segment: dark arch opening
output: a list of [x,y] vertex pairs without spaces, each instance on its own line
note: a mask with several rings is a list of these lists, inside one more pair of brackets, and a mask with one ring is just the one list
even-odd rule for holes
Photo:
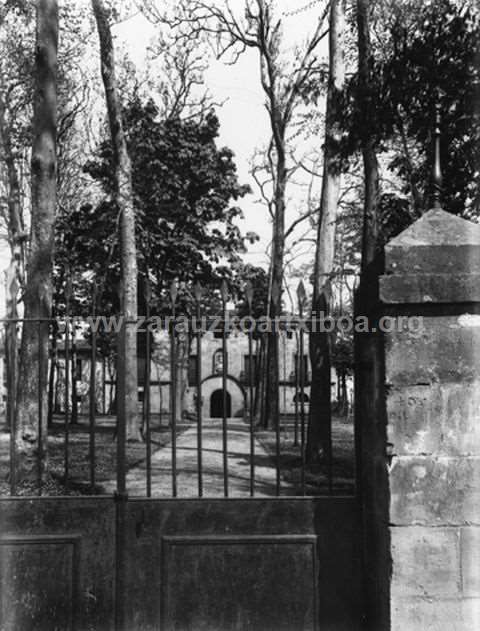
[[[210,399],[210,417],[215,418],[223,418],[223,389],[218,389],[213,392]],[[226,417],[231,417],[231,396],[227,390],[226,395]]]
[[[302,393],[300,392],[299,392],[295,394],[293,398],[293,402],[296,403],[296,402],[301,403],[302,401]],[[309,396],[305,393],[303,393],[303,401],[305,403],[309,403]]]

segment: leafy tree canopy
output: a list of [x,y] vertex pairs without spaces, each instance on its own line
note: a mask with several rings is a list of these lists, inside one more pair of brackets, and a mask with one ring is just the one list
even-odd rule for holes
[[[201,118],[161,120],[157,106],[151,99],[143,103],[137,94],[124,111],[124,125],[131,162],[136,215],[136,232],[141,295],[148,279],[151,289],[151,303],[154,312],[162,310],[168,301],[167,291],[174,279],[184,287],[199,281],[204,286],[217,286],[240,261],[240,255],[245,249],[245,240],[235,222],[243,213],[236,203],[250,191],[249,187],[239,184],[232,151],[227,148],[218,148],[216,144],[219,128],[218,117],[211,111]],[[115,311],[118,307],[119,266],[118,247],[118,214],[114,200],[114,187],[111,144],[106,141],[99,146],[95,158],[85,165],[85,170],[101,187],[103,196],[98,205],[84,204],[58,222],[57,241],[57,261],[61,267],[69,265],[71,270],[79,271],[75,293],[85,303],[91,304],[92,279],[102,294],[102,309]],[[179,297],[186,303],[191,299],[191,291],[183,291]],[[257,239],[256,235],[248,234],[250,240]]]
[[[480,119],[477,106],[480,95],[480,23],[476,11],[451,0],[443,0],[433,3],[427,3],[414,13],[417,17],[411,25],[404,12],[397,11],[391,29],[392,44],[391,53],[385,60],[377,61],[375,73],[380,83],[378,112],[384,123],[384,132],[386,137],[404,129],[408,137],[415,141],[419,157],[412,166],[411,184],[419,190],[424,208],[428,207],[428,201],[432,156],[430,139],[434,124],[434,106],[439,101],[442,118],[442,167],[444,178],[443,203],[445,208],[455,214],[478,215],[479,205],[478,144],[480,138]],[[389,164],[404,179],[409,179],[408,157],[402,152]]]
[[[352,77],[348,88],[345,126],[350,130],[347,154],[358,151],[361,136],[367,133],[375,137],[378,151],[386,161],[387,168],[400,185],[396,191],[385,190],[381,202],[382,241],[387,240],[402,230],[430,207],[432,157],[432,135],[435,125],[435,104],[439,102],[441,110],[441,160],[444,179],[442,205],[447,211],[469,218],[478,217],[480,208],[478,143],[480,139],[480,113],[478,107],[480,92],[480,26],[478,9],[470,2],[460,3],[454,0],[441,0],[422,2],[411,0],[401,3],[386,0],[376,5],[371,19],[374,25],[371,93],[359,94],[356,75]],[[372,129],[367,130],[357,107],[359,99],[366,99],[375,115]]]

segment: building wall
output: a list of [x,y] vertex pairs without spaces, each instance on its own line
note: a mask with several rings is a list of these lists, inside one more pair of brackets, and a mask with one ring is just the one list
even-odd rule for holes
[[[248,336],[244,333],[234,331],[227,338],[227,390],[231,398],[232,406],[232,416],[241,417],[248,409],[249,390],[248,381]],[[154,334],[150,372],[150,407],[153,415],[161,414],[167,421],[170,411],[170,341],[164,330]],[[209,331],[202,336],[202,414],[206,418],[210,416],[211,397],[214,392],[222,389],[222,338]],[[295,414],[295,367],[297,343],[294,333],[290,337],[285,333],[281,333],[279,342],[280,410],[282,414]],[[197,390],[195,375],[189,375],[189,362],[196,363],[197,346],[195,338],[192,342],[189,356],[184,359],[177,372],[177,380],[182,394],[184,415],[195,415]],[[98,360],[96,370],[96,396],[98,413],[109,413],[110,393],[113,385],[108,369],[103,368],[103,362]],[[77,382],[79,414],[88,414],[89,405],[90,356],[88,351],[77,354],[81,364],[81,375]],[[64,359],[60,356],[57,386],[57,396],[61,409],[64,409]],[[308,337],[305,336],[305,356],[308,368],[304,390],[307,410],[310,391],[309,380]],[[143,397],[143,359],[139,357],[139,407]],[[332,369],[332,401],[337,398],[337,378],[335,369]],[[347,386],[349,401],[353,395],[353,379],[347,378]],[[254,339],[252,349],[254,355],[257,351],[257,343]],[[103,384],[104,375],[108,383]]]
[[[237,331],[228,336],[227,343],[227,370],[229,378],[227,382],[227,390],[232,398],[232,416],[240,416],[244,414],[245,400],[248,408],[248,369],[245,359],[248,354],[248,335]],[[222,339],[215,336],[213,332],[207,332],[202,339],[202,373],[203,385],[202,390],[203,408],[203,414],[208,417],[210,413],[210,407],[209,398],[215,389],[221,389],[222,351]],[[295,337],[288,338],[286,334],[281,333],[279,346],[280,358],[279,374],[281,383],[280,390],[280,409],[283,414],[288,413],[293,414],[295,410],[294,398],[295,394],[295,354],[297,349]],[[192,384],[187,388],[185,399],[187,410],[193,413],[195,408],[196,386]],[[196,342],[192,346],[192,357],[196,357]],[[305,394],[309,396],[309,385],[305,384]],[[257,342],[253,341],[253,355],[257,348]]]

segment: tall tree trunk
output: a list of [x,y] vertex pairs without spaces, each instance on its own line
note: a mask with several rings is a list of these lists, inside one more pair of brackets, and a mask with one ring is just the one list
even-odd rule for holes
[[7,202],[8,214],[8,236],[13,260],[16,264],[20,282],[23,281],[24,252],[23,243],[25,237],[21,201],[20,179],[18,173],[14,152],[6,118],[5,105],[0,99],[0,144],[3,150],[3,155],[7,169],[8,185],[8,198]]
[[260,343],[257,342],[257,386],[255,389],[255,421],[257,425],[264,426],[266,413],[265,412],[266,393],[267,381],[268,381],[266,369],[267,365],[266,352],[267,354],[267,340],[265,334],[262,334],[260,338]]
[[121,107],[116,81],[113,43],[106,9],[101,0],[92,0],[92,5],[97,24],[100,44],[101,67],[106,99],[114,159],[117,203],[121,217],[122,310],[125,321],[119,340],[119,349],[118,414],[125,414],[126,434],[128,440],[141,440],[138,412],[137,338],[135,321],[137,317],[137,264],[135,234],[135,220],[130,162],[122,122]]
[[365,196],[364,201],[364,216],[362,246],[362,272],[373,260],[377,251],[378,233],[378,222],[379,184],[378,163],[375,150],[375,136],[374,121],[372,117],[373,108],[372,99],[373,94],[372,77],[372,62],[370,41],[369,18],[370,4],[369,0],[357,0],[358,52],[358,70],[359,80],[358,91],[359,105],[362,122],[362,151],[364,167]]
[[[5,337],[6,389],[7,387],[6,412],[6,419],[11,432],[13,442],[15,405],[15,386],[17,381],[18,355],[17,349],[18,345],[17,340],[17,324],[15,321],[18,316],[17,307],[17,295],[18,291],[17,274],[17,267],[13,257],[6,273],[6,315],[10,322],[6,324],[4,331]],[[15,465],[12,460],[11,466]]]
[[[0,99],[0,144],[2,148],[7,171],[7,178],[8,237],[11,253],[11,261],[7,272],[6,293],[6,318],[13,321],[18,317],[17,304],[18,299],[17,295],[19,287],[23,284],[24,276],[24,250],[23,246],[24,230],[22,215],[20,187],[19,178],[13,149],[6,119],[5,105]],[[16,394],[15,389],[18,360],[16,324],[12,322],[5,330],[6,347],[5,352],[7,397],[6,406],[6,413],[10,429],[13,430],[14,425],[15,403]]]
[[[328,315],[330,307],[331,285],[331,276],[333,269],[337,210],[341,179],[338,156],[338,145],[340,138],[339,118],[341,103],[341,96],[345,81],[344,54],[345,0],[332,0],[330,11],[329,50],[329,79],[326,110],[324,154],[322,187],[315,258],[312,307],[312,320],[321,314]],[[316,330],[309,333],[309,350],[312,373],[309,418],[306,449],[306,460],[308,464],[314,464],[322,459],[331,457],[331,386],[330,333]]]
[[[29,319],[50,318],[51,312],[53,284],[52,277],[56,196],[56,138],[58,7],[56,0],[37,0],[33,139],[31,168],[32,172],[31,195],[31,236],[27,267],[27,277],[24,296],[24,318]],[[49,331],[48,323],[25,322],[23,326],[19,363],[19,374],[16,413],[15,442],[17,470],[17,481],[29,480],[38,476],[44,478],[47,461],[47,398],[48,346]]]
[[[271,327],[281,312],[281,301],[283,277],[285,239],[285,195],[287,180],[287,174],[283,133],[277,132],[276,148],[277,154],[276,177],[273,230],[269,309],[268,314],[271,320]],[[266,396],[265,426],[276,426],[279,421],[279,352],[278,348],[279,336],[277,331],[272,330],[267,336],[266,363]]]

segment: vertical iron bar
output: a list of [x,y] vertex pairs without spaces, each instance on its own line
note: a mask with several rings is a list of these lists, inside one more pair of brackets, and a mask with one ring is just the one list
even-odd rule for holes
[[[90,380],[89,405],[89,456],[90,478],[90,486],[93,493],[95,486],[95,416],[96,412],[95,408],[96,404],[96,370],[97,348],[97,334],[94,327],[92,327],[91,338]],[[94,284],[93,297],[93,316],[96,316],[96,288]]]
[[[301,322],[299,337],[300,335],[299,348],[299,362],[300,370],[299,374],[300,380],[300,411],[301,433],[301,489],[302,495],[305,495],[305,418],[305,379],[304,368],[305,364],[304,359],[304,335],[302,323]],[[303,319],[303,307],[300,307],[300,319]]]
[[227,363],[228,359],[227,350],[227,312],[226,301],[224,297],[222,297],[223,318],[222,341],[222,393],[223,397],[222,424],[223,456],[224,489],[224,496],[228,497],[229,493],[228,484],[228,445],[227,422]]
[[330,427],[330,431],[328,441],[327,467],[328,491],[329,495],[333,495],[333,452],[332,431],[332,427]]
[[299,407],[298,403],[299,389],[299,360],[298,362],[299,354],[299,341],[298,332],[295,332],[295,337],[296,345],[294,359],[294,364],[295,394],[294,399],[295,413],[294,436],[294,446],[297,447],[299,446]]
[[[287,331],[285,330],[283,338],[282,350],[283,349],[282,355],[283,371],[282,402],[285,418],[286,422],[287,417],[287,363],[286,359],[287,347]],[[285,427],[288,424],[285,422]]]
[[[327,471],[328,491],[329,495],[333,495],[333,463],[332,456],[333,458],[332,447],[332,426],[331,403],[331,363],[330,350],[329,352],[329,359],[328,363],[329,375],[329,388],[330,410],[330,424],[328,438],[328,442],[327,449],[328,447],[327,460]],[[317,328],[320,330],[320,318],[318,318]],[[327,340],[331,349],[331,340]],[[338,382],[339,376],[337,371],[337,380]],[[331,338],[331,333],[326,334]]]
[[107,415],[106,398],[106,365],[105,358],[106,357],[102,356],[102,407],[103,415]]
[[120,631],[125,631],[125,593],[126,571],[126,512],[128,497],[126,485],[126,414],[125,399],[126,395],[125,388],[125,356],[126,328],[130,324],[124,315],[117,352],[117,390],[116,394],[117,400],[117,490],[115,494],[116,518],[115,543],[116,548],[115,561],[116,565],[115,580],[115,630]]
[[53,424],[53,416],[55,401],[55,395],[54,388],[57,377],[57,341],[58,325],[55,310],[52,310],[52,314],[51,343],[50,351],[51,357],[50,365],[48,371],[48,385],[47,426],[47,430],[51,428]]
[[16,432],[16,416],[15,412],[16,402],[16,375],[17,353],[17,334],[16,330],[17,324],[15,320],[7,323],[8,336],[11,337],[10,344],[10,363],[11,375],[10,384],[11,390],[8,394],[10,401],[9,411],[10,415],[9,421],[10,433],[10,491],[11,495],[16,495],[16,448],[15,444]]
[[69,386],[70,370],[70,346],[69,342],[70,332],[68,308],[68,301],[67,304],[67,308],[65,324],[65,410],[64,429],[65,433],[64,440],[64,484],[68,489],[69,473],[69,426],[70,422],[69,409],[70,390]]
[[146,448],[146,491],[147,497],[151,497],[151,448],[150,399],[151,360],[150,318],[150,291],[148,273],[147,271],[146,288],[146,343],[145,352],[146,356],[145,363],[144,388],[144,407],[143,405]]
[[[252,326],[249,326],[248,335],[248,346],[249,360],[248,364],[249,368],[248,378],[249,382],[249,418],[250,440],[250,496],[254,497],[255,477],[255,446],[254,423],[254,402],[253,385],[254,381],[253,360],[253,342],[252,335],[253,337]],[[251,312],[250,315],[252,317]]]
[[172,465],[172,491],[173,497],[177,497],[177,485],[176,454],[176,343],[175,326],[176,312],[175,305],[173,302],[172,307],[171,338],[171,416],[171,443]]
[[[328,485],[328,494],[333,496],[333,455],[332,448],[333,450],[332,439],[332,412],[331,408],[332,390],[331,386],[330,386],[332,379],[331,350],[329,349],[328,362],[328,366],[329,376],[328,374],[329,390],[328,392],[330,400],[330,428],[328,434],[328,450],[327,459],[328,457],[327,465],[328,469],[327,473]],[[330,349],[332,344],[331,339],[328,341]],[[318,330],[320,330],[320,319],[319,317]],[[326,334],[331,338],[331,332]],[[339,378],[338,371],[337,373],[337,383]]]
[[41,327],[42,323],[39,318],[37,331],[38,339],[38,442],[37,446],[38,450],[37,463],[38,469],[37,473],[38,481],[38,495],[42,495],[42,480],[43,474],[42,470],[43,462],[42,464],[43,454],[43,430],[42,426],[43,422],[43,411],[42,407],[43,403],[42,390],[42,364],[43,360],[42,337],[41,339],[42,331]]
[[71,340],[71,388],[72,392],[71,396],[72,402],[71,424],[78,424],[78,407],[77,378],[77,353],[75,336],[76,334],[76,330],[75,317],[72,317]]
[[329,495],[333,495],[333,449],[332,440],[330,436],[329,450],[328,457],[328,483]]
[[[280,447],[280,386],[279,379],[277,379],[277,386],[275,394],[276,400],[275,408],[277,412],[277,417],[274,421],[275,425],[276,460],[276,495],[279,496],[280,494],[281,479],[280,472],[280,460],[281,458]],[[279,351],[279,341],[280,331],[279,326],[276,322],[272,323],[275,329],[273,333],[274,337],[274,343],[275,363],[277,367],[277,372],[279,372],[279,360],[280,356]]]
[[125,360],[124,356],[125,352],[125,346],[126,328],[128,324],[125,317],[121,329],[117,355],[117,452],[117,493],[121,496],[126,493],[126,417],[125,398],[126,394],[125,389]]
[[201,308],[200,301],[198,298],[196,306],[197,345],[196,376],[197,398],[196,402],[197,422],[197,453],[198,475],[198,491],[199,497],[203,497],[203,473],[202,450],[203,446],[202,439],[202,374],[201,366],[202,362],[202,332],[200,324],[201,318]]

